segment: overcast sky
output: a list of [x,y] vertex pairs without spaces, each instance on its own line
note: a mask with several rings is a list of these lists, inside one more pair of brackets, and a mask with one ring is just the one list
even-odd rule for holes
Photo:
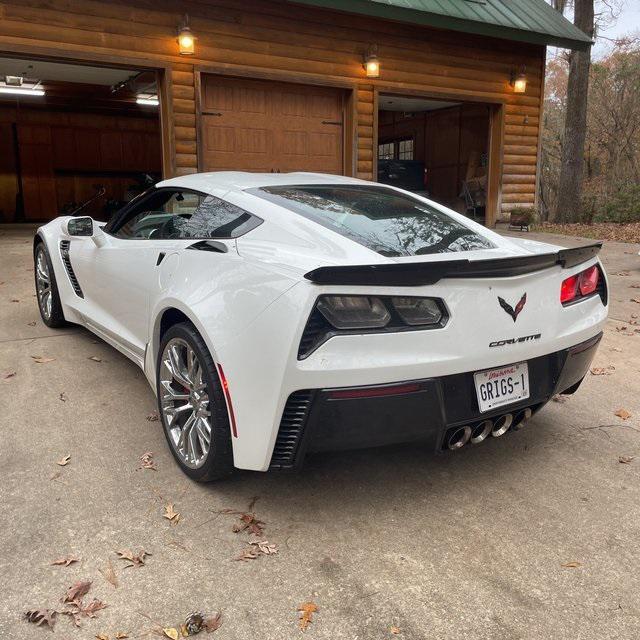
[[604,38],[614,39],[633,34],[640,36],[640,0],[624,0],[620,14],[617,20],[602,30],[600,34],[605,37],[598,38],[593,52],[594,57],[600,57],[608,52],[611,46],[611,41]]

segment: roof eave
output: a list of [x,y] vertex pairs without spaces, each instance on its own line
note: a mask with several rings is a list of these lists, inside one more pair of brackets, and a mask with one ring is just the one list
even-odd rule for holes
[[368,0],[351,0],[347,3],[343,0],[292,0],[297,3],[396,21],[479,35],[496,38],[545,46],[549,45],[576,50],[586,51],[592,46],[593,42],[585,33],[583,38],[572,38],[546,33],[524,30],[476,21],[457,18],[424,11],[419,11]]

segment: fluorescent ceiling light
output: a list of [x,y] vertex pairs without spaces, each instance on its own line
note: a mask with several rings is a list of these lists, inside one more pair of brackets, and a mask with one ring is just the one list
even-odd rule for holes
[[136,103],[142,105],[158,106],[159,105],[159,101],[157,97],[137,97],[136,99]]
[[36,96],[44,96],[46,91],[39,89],[30,89],[26,88],[8,87],[4,86],[0,88],[0,93],[9,94],[19,95]]

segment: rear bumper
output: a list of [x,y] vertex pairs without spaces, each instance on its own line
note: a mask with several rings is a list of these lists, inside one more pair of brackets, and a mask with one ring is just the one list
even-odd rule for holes
[[535,412],[556,394],[575,391],[586,374],[602,337],[601,333],[573,347],[528,360],[530,397],[524,401],[481,414],[478,407],[472,372],[443,376],[397,384],[362,387],[313,389],[297,391],[290,395],[284,410],[270,464],[270,469],[291,469],[301,466],[307,452],[329,450],[371,447],[404,442],[421,442],[437,451],[442,450],[447,432],[457,427],[528,408]]

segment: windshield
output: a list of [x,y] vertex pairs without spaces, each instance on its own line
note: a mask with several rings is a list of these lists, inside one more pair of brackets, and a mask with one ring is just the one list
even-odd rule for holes
[[494,244],[484,237],[435,208],[415,198],[384,187],[364,185],[294,185],[250,189],[249,192],[312,220],[385,256],[410,256],[436,253],[455,252],[494,248]]

